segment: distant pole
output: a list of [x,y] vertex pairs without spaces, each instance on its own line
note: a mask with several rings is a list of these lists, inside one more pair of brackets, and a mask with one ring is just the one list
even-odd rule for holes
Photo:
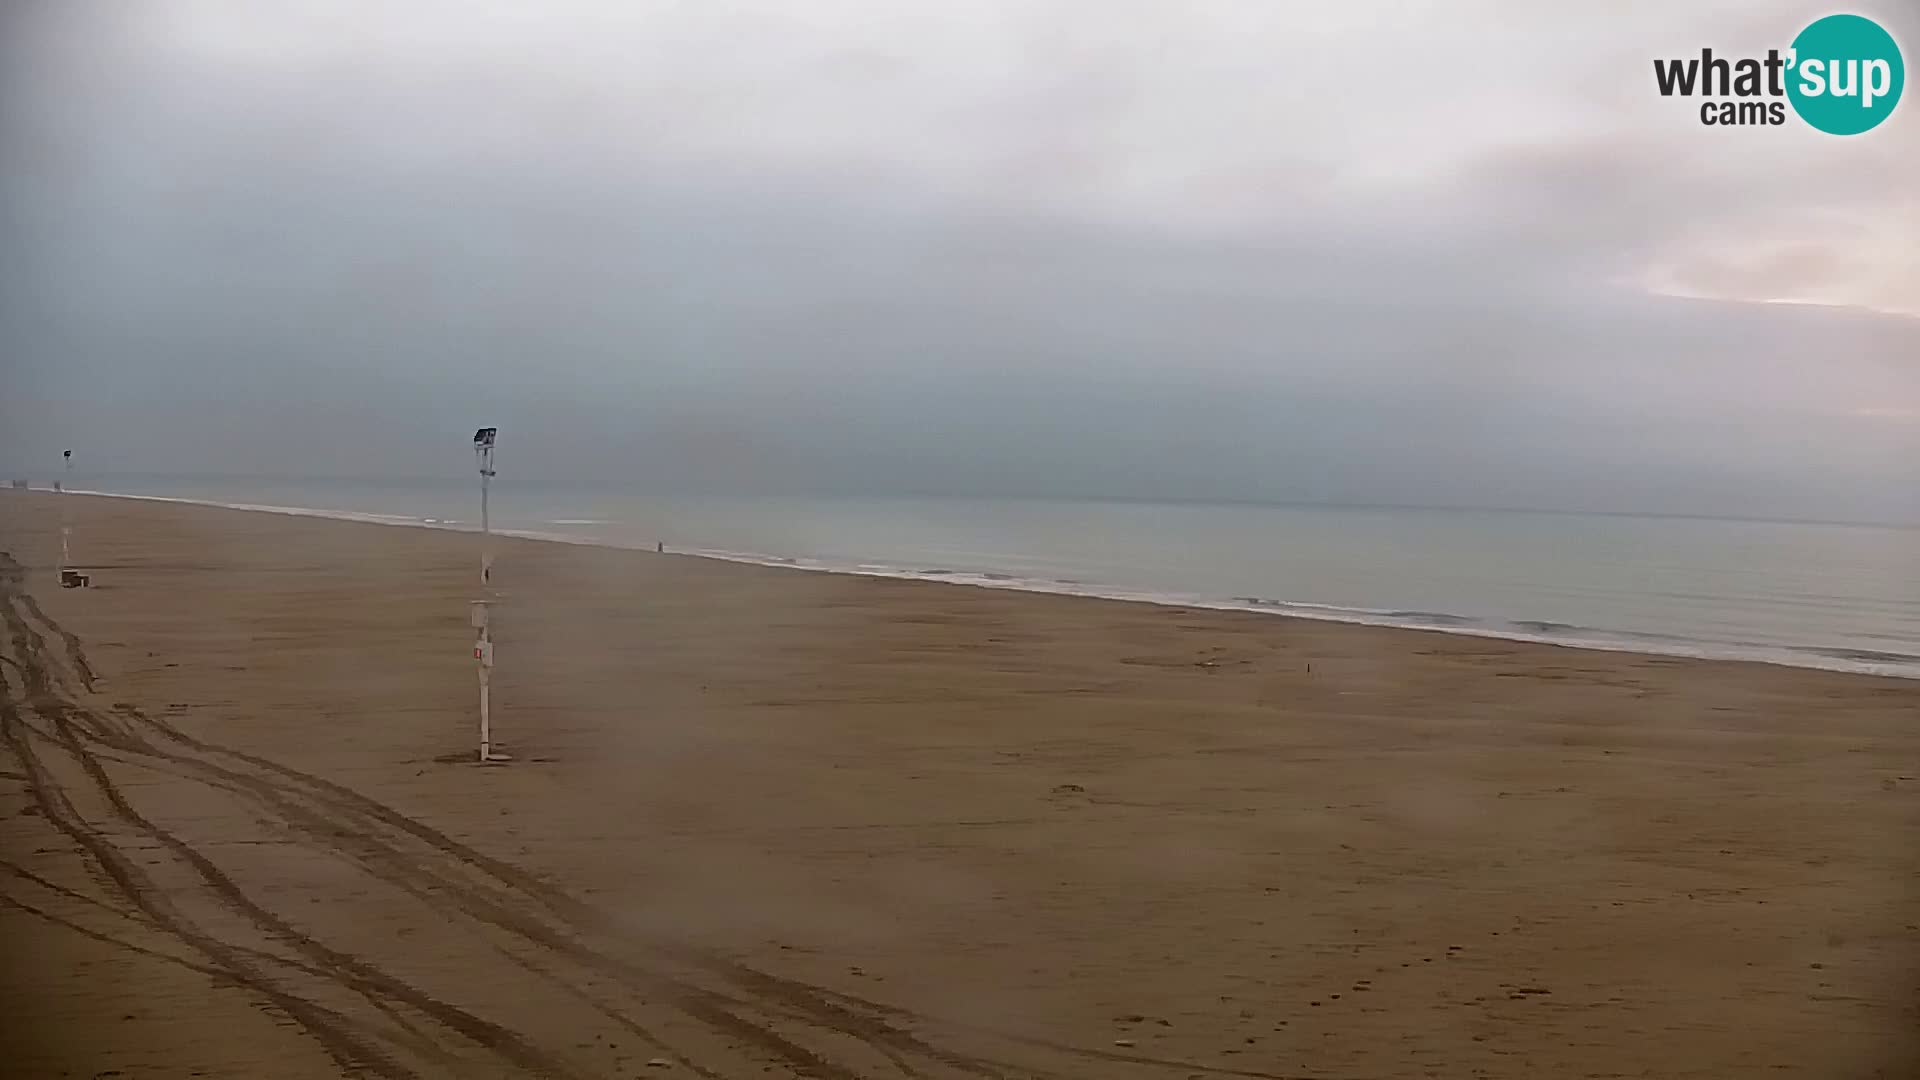
[[70,567],[70,536],[71,532],[69,506],[67,499],[68,490],[71,486],[72,466],[72,450],[64,450],[63,482],[56,485],[56,491],[60,498],[61,514],[61,542],[62,546],[59,574],[62,585],[66,583],[68,571]]
[[479,732],[478,761],[488,763],[509,760],[507,756],[494,753],[491,747],[490,724],[490,674],[493,663],[493,645],[490,626],[491,570],[492,565],[489,498],[490,482],[494,475],[493,458],[497,428],[485,427],[477,430],[474,436],[474,446],[480,475],[481,493],[481,558],[480,581],[482,597],[471,605],[472,624],[478,633],[474,653],[477,662],[479,686]]

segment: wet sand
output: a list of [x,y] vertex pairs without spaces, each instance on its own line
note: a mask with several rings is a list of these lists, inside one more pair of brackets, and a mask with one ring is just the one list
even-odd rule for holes
[[162,504],[68,496],[89,590],[59,590],[55,497],[0,491],[5,639],[0,645],[0,1073],[31,1077],[623,1076],[1008,1077],[1912,1077],[1920,1044],[1920,683],[1756,665],[1643,657],[1384,629],[791,571],[529,541],[499,545],[497,732],[512,765],[470,765],[476,692],[467,618],[478,548],[472,535]]

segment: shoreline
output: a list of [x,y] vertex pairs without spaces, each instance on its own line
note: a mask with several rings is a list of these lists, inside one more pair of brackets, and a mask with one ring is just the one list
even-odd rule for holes
[[[670,554],[743,565],[890,580],[914,581],[1044,595],[1079,597],[1180,609],[1245,612],[1275,617],[1551,646],[1558,648],[1712,662],[1746,663],[1883,678],[1920,680],[1920,656],[1892,653],[1879,658],[1833,655],[1840,650],[1857,654],[1864,651],[1817,645],[1779,646],[1656,638],[1660,635],[1626,635],[1598,628],[1568,627],[1569,634],[1453,624],[1448,620],[1478,621],[1478,617],[1459,613],[1420,613],[1344,607],[1250,597],[1222,598],[1158,591],[1088,586],[1083,583],[880,564],[853,565],[770,554],[698,548],[674,548]],[[475,522],[351,511],[75,489],[66,494],[96,498],[132,500],[476,534]],[[536,529],[495,529],[494,536],[623,551],[652,551],[644,543],[624,544],[611,539],[583,537]],[[603,522],[572,519],[547,524],[598,524]],[[33,493],[52,494],[51,489],[32,488]]]

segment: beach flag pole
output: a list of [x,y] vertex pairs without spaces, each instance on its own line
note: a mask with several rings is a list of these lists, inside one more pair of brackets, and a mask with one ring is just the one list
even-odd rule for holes
[[490,727],[490,673],[493,666],[493,644],[490,627],[489,606],[491,599],[491,569],[492,563],[489,502],[490,482],[494,475],[493,458],[497,428],[485,427],[475,431],[474,446],[480,474],[481,496],[481,558],[480,581],[482,598],[471,603],[471,622],[477,633],[474,655],[477,663],[479,686],[479,706],[478,761],[483,764],[507,761],[510,757],[492,751]]

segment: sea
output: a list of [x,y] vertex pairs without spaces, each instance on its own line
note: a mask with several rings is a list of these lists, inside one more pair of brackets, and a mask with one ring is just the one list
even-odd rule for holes
[[[502,480],[491,491],[491,525],[499,532],[578,543],[647,549],[807,570],[1224,609],[1668,655],[1734,659],[1920,678],[1920,527],[1502,510],[1012,498],[639,495],[608,490],[513,484]],[[76,476],[69,489],[448,529],[477,528],[478,482],[214,477]]]

